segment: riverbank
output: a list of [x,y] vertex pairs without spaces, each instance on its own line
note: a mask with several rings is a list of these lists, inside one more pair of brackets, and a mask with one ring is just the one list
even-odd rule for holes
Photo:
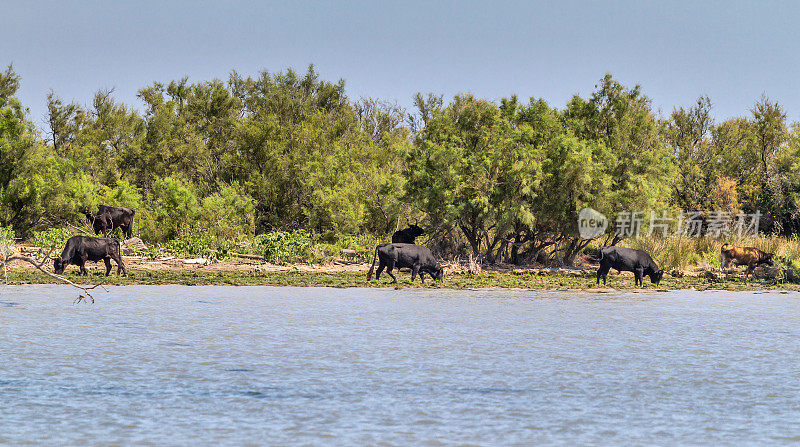
[[[521,268],[496,268],[473,271],[463,266],[447,267],[443,283],[433,282],[428,277],[424,285],[418,280],[411,284],[409,272],[396,273],[399,284],[390,284],[390,277],[384,273],[379,280],[366,281],[369,264],[290,265],[286,266],[230,261],[207,264],[191,264],[179,259],[155,260],[126,259],[128,277],[116,276],[116,265],[108,277],[103,276],[104,270],[102,263],[89,265],[90,276],[82,277],[77,275],[77,267],[69,266],[65,277],[79,284],[138,285],[159,285],[168,284],[191,285],[238,285],[349,287],[444,288],[449,289],[494,288],[549,289],[636,289],[632,273],[609,274],[606,286],[597,286],[595,276],[596,267],[589,265],[574,269]],[[690,290],[800,290],[800,284],[774,279],[744,278],[741,270],[734,274],[724,275],[711,272],[677,272],[665,274],[659,286],[652,285],[645,277],[645,289]],[[7,284],[52,284],[60,281],[24,264],[15,264],[7,273]]]

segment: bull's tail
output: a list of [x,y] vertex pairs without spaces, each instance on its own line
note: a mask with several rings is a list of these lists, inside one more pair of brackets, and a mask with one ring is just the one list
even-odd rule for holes
[[377,258],[378,248],[379,250],[380,245],[379,245],[377,246],[376,246],[374,255],[372,263],[367,276],[367,281],[370,281],[374,272],[375,262]]
[[121,272],[127,277],[127,271],[125,265],[123,261],[123,254],[122,243],[118,239],[114,238],[113,240],[116,246],[118,256],[117,263],[117,276]]

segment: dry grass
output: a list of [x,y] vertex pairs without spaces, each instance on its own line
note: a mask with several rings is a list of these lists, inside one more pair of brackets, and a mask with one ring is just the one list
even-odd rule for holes
[[800,263],[800,238],[794,236],[789,238],[769,235],[757,237],[738,237],[722,238],[702,237],[698,238],[674,235],[666,238],[650,237],[623,240],[620,244],[631,248],[642,249],[650,253],[663,268],[669,270],[685,270],[692,267],[709,268],[720,266],[720,247],[725,243],[746,247],[754,247],[769,253],[774,253],[777,258],[787,264]]

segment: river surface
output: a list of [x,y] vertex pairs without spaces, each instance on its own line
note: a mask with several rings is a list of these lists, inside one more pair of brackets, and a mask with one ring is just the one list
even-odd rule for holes
[[128,286],[96,292],[96,304],[72,304],[76,290],[60,286],[0,286],[0,445],[319,445],[744,444],[784,444],[800,442],[800,295],[796,293],[708,292],[583,292],[408,290],[242,287]]

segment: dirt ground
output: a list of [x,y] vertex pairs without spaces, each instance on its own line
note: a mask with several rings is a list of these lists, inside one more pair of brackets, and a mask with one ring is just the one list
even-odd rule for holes
[[[217,261],[212,261],[201,259],[181,258],[169,256],[156,259],[149,259],[137,256],[123,256],[123,261],[127,269],[138,271],[165,272],[183,271],[245,273],[272,272],[356,273],[360,272],[366,274],[371,265],[366,263],[334,261],[326,264],[300,264],[278,265],[262,261],[236,258],[227,258]],[[598,266],[583,261],[576,267],[556,267],[530,266],[524,267],[509,265],[483,266],[465,263],[450,262],[444,264],[445,271],[451,273],[472,273],[476,274],[492,272],[517,273],[517,274],[528,273],[538,275],[593,276]],[[34,270],[34,267],[27,263],[18,261],[8,264],[9,271]],[[90,263],[85,266],[91,273],[93,270],[104,271],[104,262]],[[698,276],[698,272],[689,271],[682,273],[687,276]],[[116,265],[112,260],[113,273],[116,269]],[[629,271],[621,274],[633,276]],[[67,269],[78,269],[74,265]]]
[[[230,257],[215,261],[198,258],[193,259],[168,256],[152,259],[136,256],[122,256],[127,270],[149,272],[265,273],[276,272],[327,273],[367,273],[371,264],[338,260],[323,264],[300,264],[278,265],[259,260]],[[539,265],[525,266],[517,266],[509,264],[501,264],[493,266],[484,266],[462,262],[444,262],[445,272],[449,274],[478,274],[490,272],[546,276],[589,277],[595,276],[598,266],[589,256],[578,256],[574,267],[551,267]],[[675,277],[698,277],[715,274],[710,266],[699,266],[681,271],[670,271],[665,274]],[[20,272],[36,269],[28,263],[18,261],[8,264],[8,270]],[[18,247],[21,254],[36,257],[38,247],[22,246]],[[87,263],[86,268],[90,271],[104,271],[104,263]],[[620,276],[633,276],[632,272],[621,272]],[[113,272],[117,269],[112,260]],[[734,276],[743,272],[733,271]],[[67,269],[78,269],[74,265]],[[52,261],[46,264],[52,267]],[[612,270],[612,276],[617,272]]]

